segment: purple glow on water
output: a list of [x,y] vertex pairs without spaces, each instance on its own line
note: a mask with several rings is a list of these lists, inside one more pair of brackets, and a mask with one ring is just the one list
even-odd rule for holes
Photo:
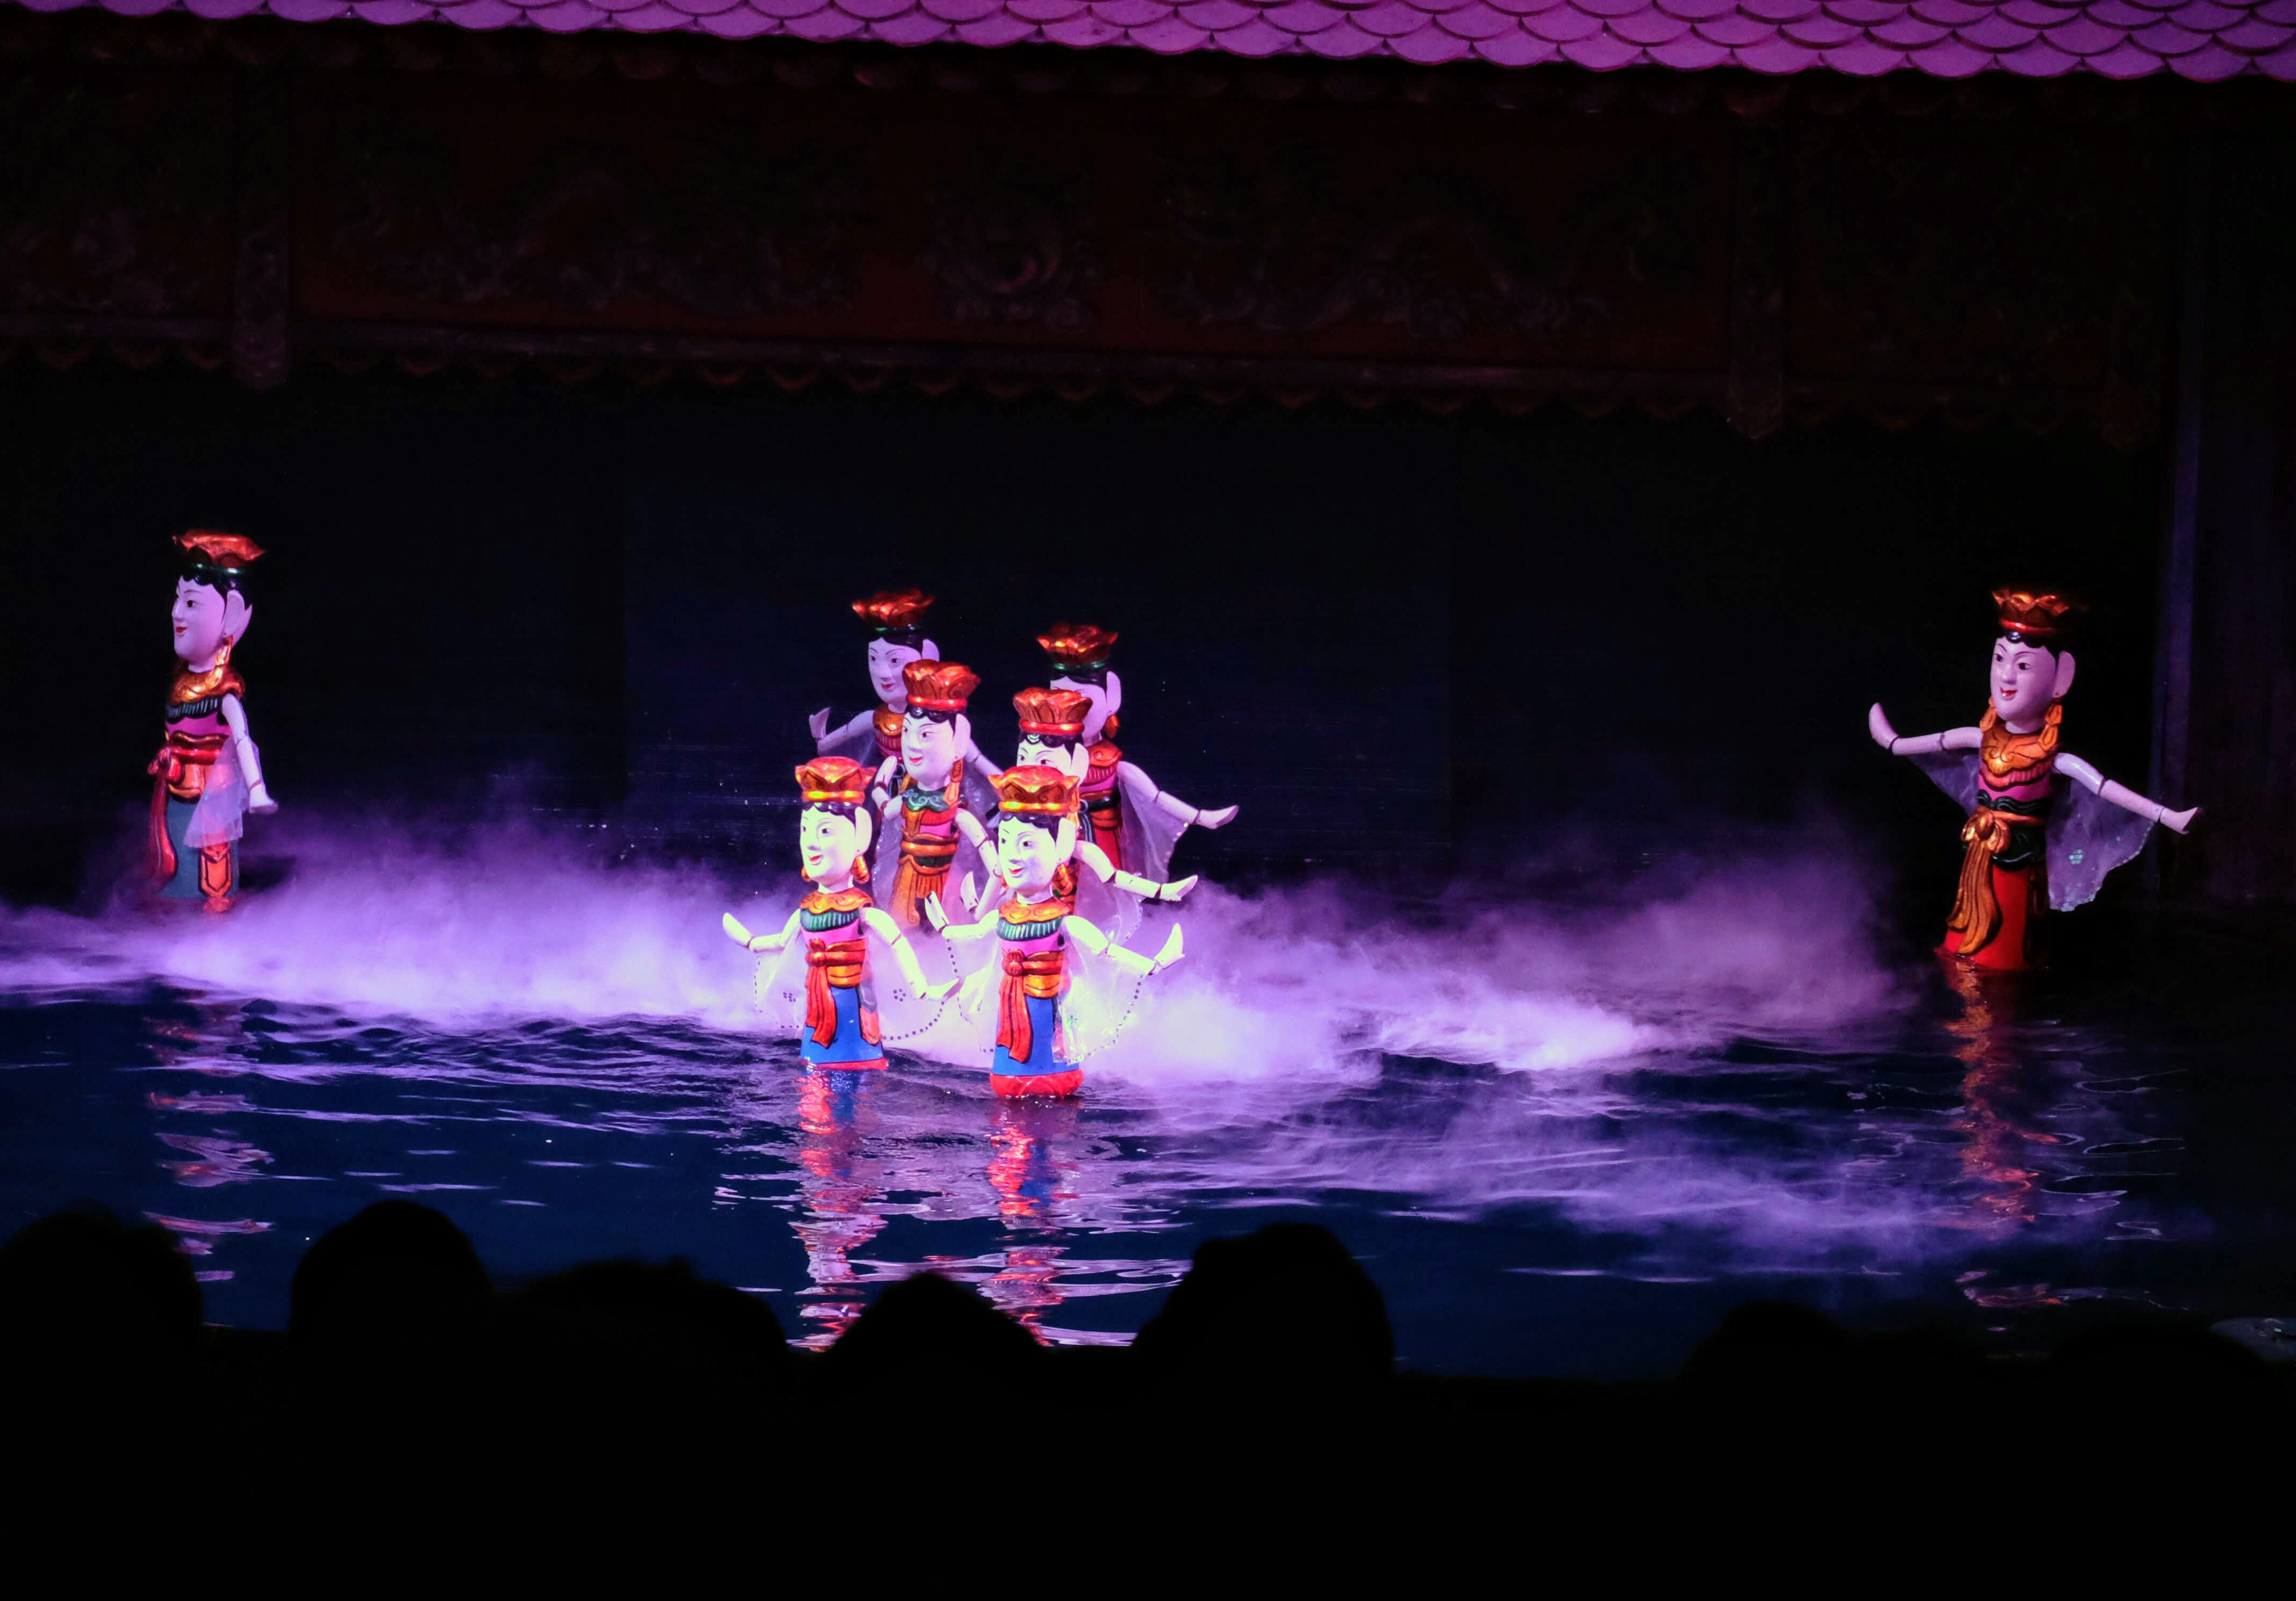
[[[23,1215],[86,1195],[168,1220],[209,1277],[211,1317],[281,1323],[286,1278],[307,1237],[382,1195],[414,1195],[454,1215],[507,1280],[605,1254],[693,1255],[702,1270],[767,1295],[795,1335],[824,1342],[857,1310],[871,1282],[928,1263],[973,1282],[1053,1339],[1128,1338],[1201,1238],[1292,1214],[1330,1222],[1387,1285],[1408,1360],[1481,1370],[1627,1371],[1674,1359],[1720,1308],[1760,1293],[1804,1293],[1844,1307],[2046,1305],[2088,1293],[2152,1293],[2119,1244],[2197,1238],[2206,1227],[2165,1192],[2179,1153],[2157,1041],[2061,1018],[2013,1015],[1882,962],[1855,861],[1805,844],[1650,870],[1597,907],[1525,899],[1474,911],[1394,907],[1341,883],[1242,899],[1207,887],[1182,909],[1190,956],[1155,984],[1073,1104],[1001,1105],[986,1094],[981,1055],[949,1045],[840,1088],[806,1077],[791,1044],[756,1031],[749,959],[716,929],[726,908],[762,928],[785,915],[795,875],[765,871],[739,887],[705,868],[585,867],[563,842],[505,829],[447,851],[306,823],[265,835],[296,872],[224,920],[10,913],[0,925],[0,1094],[8,1096],[7,1203]],[[1654,1328],[1611,1328],[1654,1295]]]

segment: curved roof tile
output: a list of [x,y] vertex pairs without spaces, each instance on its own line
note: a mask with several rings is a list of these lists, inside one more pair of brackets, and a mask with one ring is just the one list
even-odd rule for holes
[[95,6],[130,17],[177,9],[220,21],[263,11],[295,22],[356,17],[374,26],[440,21],[476,30],[522,24],[554,31],[699,31],[730,39],[783,35],[819,41],[862,38],[903,46],[956,40],[981,47],[1028,42],[1075,47],[1129,46],[1169,54],[1211,49],[1249,58],[1296,53],[1338,60],[1378,53],[1428,64],[1474,58],[1510,67],[1564,59],[1595,70],[1650,64],[1690,70],[1730,64],[1775,75],[1820,67],[1859,76],[1908,70],[1953,78],[1993,70],[2040,78],[2074,70],[2118,78],[2166,72],[2204,82],[2246,74],[2296,82],[2296,0],[0,0],[48,12]]

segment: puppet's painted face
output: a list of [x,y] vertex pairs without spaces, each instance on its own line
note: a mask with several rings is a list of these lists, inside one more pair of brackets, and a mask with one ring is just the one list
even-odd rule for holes
[[1025,734],[1021,737],[1014,766],[1042,766],[1051,768],[1074,777],[1082,777],[1089,759],[1081,743],[1054,740],[1048,741],[1032,734]]
[[902,719],[901,758],[904,769],[914,777],[938,779],[946,776],[958,754],[969,726],[964,717],[934,718],[912,709]]
[[846,877],[864,847],[860,821],[824,807],[811,806],[804,809],[800,819],[800,850],[803,875],[811,882],[837,881]]
[[925,653],[918,649],[878,639],[867,645],[867,669],[872,685],[882,703],[897,706],[905,704],[906,692],[902,675],[905,666],[925,656]]
[[996,835],[997,871],[1004,884],[1018,894],[1035,897],[1049,891],[1063,858],[1057,828],[1032,820],[1008,816],[1000,820]]
[[217,652],[227,634],[227,623],[241,608],[229,605],[226,595],[211,586],[186,578],[177,583],[171,613],[174,649],[178,658],[188,664],[209,660]]
[[2047,648],[2028,642],[2014,641],[2005,636],[1995,641],[1990,667],[1990,704],[2002,720],[2014,724],[2038,723],[2059,694],[2062,657]]

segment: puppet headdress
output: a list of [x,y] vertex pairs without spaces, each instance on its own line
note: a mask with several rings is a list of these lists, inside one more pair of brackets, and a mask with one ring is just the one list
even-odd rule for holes
[[902,670],[908,705],[913,708],[947,712],[963,712],[967,707],[970,695],[980,681],[977,674],[963,664],[922,658],[907,663]]
[[1077,806],[1080,780],[1050,767],[1024,766],[1006,769],[993,781],[1001,813],[1059,817],[1071,814]]
[[795,769],[796,780],[803,803],[840,806],[859,806],[866,803],[871,771],[854,759],[841,756],[827,756],[805,763]]
[[1013,697],[1021,735],[1071,740],[1080,738],[1092,704],[1088,697],[1075,690],[1029,687]]

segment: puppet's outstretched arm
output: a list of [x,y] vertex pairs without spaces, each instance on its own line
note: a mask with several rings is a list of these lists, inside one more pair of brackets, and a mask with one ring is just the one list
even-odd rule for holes
[[985,918],[1009,898],[1009,891],[1000,875],[990,878],[985,890],[978,889],[972,874],[967,873],[961,883],[961,894],[967,907],[976,917]]
[[2110,803],[2183,834],[2198,814],[2198,807],[2176,812],[2103,776],[2093,765],[2070,752],[2059,751],[2055,763],[2057,769]]
[[962,941],[979,939],[995,932],[995,919],[985,919],[969,924],[961,924],[950,922],[938,893],[927,897],[923,904],[924,914],[929,923],[947,940]]
[[1909,757],[1936,753],[1951,750],[1976,750],[1982,744],[1982,731],[1975,727],[1958,727],[1933,734],[1918,735],[1898,735],[1890,723],[1878,702],[1869,710],[1869,731],[1875,743],[1892,755]]
[[1078,841],[1074,856],[1101,881],[1143,899],[1176,903],[1184,899],[1200,880],[1197,874],[1161,884],[1142,875],[1118,869],[1102,849],[1089,841]]
[[955,826],[959,833],[986,859],[994,862],[994,843],[982,822],[970,811],[961,807],[955,810]]
[[222,698],[220,711],[234,741],[236,759],[248,786],[248,810],[257,815],[269,816],[278,809],[277,802],[271,797],[265,784],[258,749],[250,735],[243,707],[237,694],[227,694]]
[[800,913],[794,910],[780,932],[753,936],[745,925],[729,913],[723,915],[721,924],[728,937],[752,952],[765,954],[779,950],[787,944],[799,927]]
[[1161,949],[1153,958],[1111,942],[1102,932],[1086,919],[1072,915],[1063,919],[1063,932],[1082,948],[1095,954],[1104,955],[1112,962],[1145,978],[1168,968],[1184,956],[1181,929],[1173,925]]
[[903,981],[922,999],[937,1000],[955,988],[960,981],[956,976],[936,985],[927,981],[911,944],[898,924],[884,911],[873,907],[864,911],[862,918],[865,926],[890,952]]
[[1239,809],[1235,806],[1208,809],[1196,808],[1176,795],[1158,788],[1147,774],[1135,764],[1126,762],[1119,764],[1145,793],[1135,798],[1144,800],[1184,824],[1214,829],[1223,826],[1236,816]]
[[854,736],[872,724],[873,713],[866,710],[857,714],[832,734],[828,729],[830,709],[824,706],[808,718],[808,732],[816,743],[816,754],[824,754],[831,743]]
[[970,770],[976,772],[990,782],[1000,776],[1004,770],[990,761],[981,754],[976,743],[968,740],[965,759]]

